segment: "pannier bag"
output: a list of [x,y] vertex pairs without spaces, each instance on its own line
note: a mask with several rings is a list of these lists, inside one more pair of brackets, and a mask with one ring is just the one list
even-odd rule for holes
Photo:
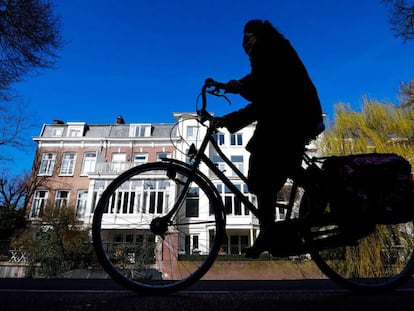
[[323,164],[323,178],[327,193],[329,205],[332,213],[336,215],[338,220],[348,224],[362,220],[378,224],[393,224],[406,222],[414,219],[413,184],[411,176],[411,164],[401,156],[390,153],[369,153],[352,155],[327,157]]

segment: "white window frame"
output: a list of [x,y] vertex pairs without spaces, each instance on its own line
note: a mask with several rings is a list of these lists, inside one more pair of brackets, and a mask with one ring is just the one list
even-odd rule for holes
[[46,206],[48,197],[48,191],[46,190],[36,190],[34,194],[33,203],[32,205],[30,217],[37,217],[41,216]]
[[156,156],[156,160],[159,161],[161,161],[161,158],[171,158],[171,152],[157,152]]
[[131,124],[130,127],[130,137],[150,137],[151,135],[151,131],[152,127],[151,124]]
[[216,132],[218,133],[213,134],[213,136],[216,142],[219,146],[221,146],[225,145],[225,134],[220,132]]
[[38,175],[41,176],[52,176],[53,174],[55,164],[56,160],[56,153],[52,152],[46,152],[42,154],[42,158]]
[[197,126],[187,126],[186,134],[186,138],[192,140],[196,140],[198,136],[199,131],[199,127]]
[[[227,188],[227,186],[222,183],[217,183],[216,187],[223,201],[225,207],[225,211],[227,215],[238,216],[246,216],[250,214],[250,212],[246,206],[238,199],[236,195]],[[245,184],[235,183],[234,185],[243,193],[247,195],[247,187]],[[240,209],[237,208],[239,205]]]
[[[243,155],[234,155],[230,156],[231,161],[236,167],[240,172],[244,173],[244,159]],[[232,171],[232,176],[237,176],[237,175],[234,171],[230,170]],[[241,161],[237,161],[240,159],[241,157]]]
[[134,156],[134,164],[135,166],[138,165],[149,162],[148,161],[148,153],[135,153]]
[[60,175],[67,176],[73,176],[75,167],[77,154],[74,152],[64,152],[62,158],[62,162],[60,171]]
[[85,124],[84,122],[80,123],[73,122],[72,124],[68,123],[67,136],[68,137],[82,137],[84,133],[85,129]]
[[76,212],[78,217],[80,217],[84,216],[86,209],[87,204],[88,190],[78,190],[76,202]]
[[57,208],[65,208],[68,206],[69,202],[70,191],[68,190],[57,190],[56,192],[54,206]]
[[63,135],[64,128],[62,127],[57,127],[53,129],[53,131],[52,136],[55,137],[62,137]]
[[112,170],[115,172],[120,172],[124,170],[125,169],[126,161],[126,153],[117,152],[112,154]]
[[93,151],[89,151],[84,153],[82,165],[81,175],[86,175],[90,172],[94,172],[95,170],[97,159],[97,153]]
[[235,133],[230,135],[230,145],[233,146],[242,146],[243,144],[243,137],[242,133]]

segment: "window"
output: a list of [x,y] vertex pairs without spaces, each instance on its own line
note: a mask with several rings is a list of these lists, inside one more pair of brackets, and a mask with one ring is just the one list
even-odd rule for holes
[[144,235],[142,234],[138,234],[137,236],[136,234],[135,240],[136,238],[135,243],[139,245],[143,245],[144,243]]
[[132,124],[130,130],[130,136],[135,137],[150,137],[151,135],[151,128],[152,128],[150,124]]
[[62,159],[62,163],[60,173],[60,175],[73,175],[76,161],[76,153],[64,153]]
[[96,163],[96,152],[86,152],[84,155],[82,166],[81,174],[84,175],[88,174],[90,172],[94,172]]
[[184,247],[184,252],[187,254],[195,253],[199,253],[199,236],[197,235],[187,235],[185,236]]
[[199,247],[199,239],[198,235],[193,235],[193,251],[198,251]]
[[55,207],[60,208],[64,208],[68,206],[69,192],[68,190],[58,190],[56,193],[55,203]]
[[279,220],[284,220],[286,217],[286,209],[282,208],[276,208],[276,219]]
[[79,190],[77,195],[76,208],[76,212],[78,217],[83,217],[86,210],[86,206],[88,193],[88,190]]
[[63,128],[61,127],[57,127],[59,128],[54,128],[52,134],[53,137],[61,137],[63,134]]
[[[218,191],[221,195],[225,208],[226,215],[227,214],[240,216],[243,215],[249,215],[249,211],[246,206],[244,209],[241,201],[231,192],[229,188],[223,184],[217,184],[216,187]],[[247,186],[244,184],[235,184],[235,185],[242,193],[247,194]]]
[[46,205],[48,195],[48,191],[44,190],[39,190],[37,191],[36,192],[35,190],[33,203],[30,215],[30,217],[37,217],[42,216],[44,210]]
[[[243,156],[239,155],[232,155],[230,159],[231,159],[231,161],[237,168],[239,170],[243,173]],[[233,175],[236,176],[236,175],[233,171]]]
[[56,153],[43,153],[40,167],[39,174],[39,175],[43,175],[50,176],[53,174],[54,167],[56,159]]
[[112,156],[112,170],[115,172],[120,172],[125,169],[126,159],[126,154],[124,153],[113,153]]
[[68,122],[69,127],[68,125],[67,136],[70,137],[79,137],[83,136],[86,124],[83,122]]
[[[157,180],[151,179],[149,180],[132,180],[123,184],[111,197],[108,206],[104,212],[104,213],[115,214],[135,214],[139,213],[146,214],[161,214],[165,209],[164,205],[168,202],[170,195],[170,182],[163,180]],[[95,204],[100,192],[95,186],[94,196],[97,196],[92,203]]]
[[161,152],[157,153],[157,161],[159,161],[164,158],[171,158],[171,153],[167,152]]
[[146,153],[136,153],[134,156],[134,164],[135,166],[141,164],[146,163],[148,160],[148,154]]
[[215,141],[216,141],[219,146],[221,146],[225,144],[225,135],[222,133],[218,132],[218,133],[213,134],[213,137]]
[[230,238],[230,254],[241,254],[243,249],[246,247],[248,247],[248,236],[246,235],[231,235]]
[[168,202],[169,192],[169,183],[164,181],[150,180],[144,182],[143,204],[142,213],[148,213],[153,214],[162,213],[163,211],[164,202]]
[[231,134],[230,139],[230,144],[233,146],[242,146],[243,144],[242,135],[241,133],[237,133],[235,134]]
[[194,187],[193,187],[189,189],[187,198],[186,199],[186,217],[199,217],[199,189]]
[[222,156],[216,155],[212,157],[212,160],[214,164],[218,167],[220,171],[224,172],[226,169],[226,165],[224,161],[221,157]]
[[81,133],[81,129],[75,128],[71,128],[70,130],[69,128],[68,135],[70,137],[78,137],[82,136]]
[[188,126],[187,129],[187,139],[196,139],[197,137],[198,131],[198,127],[196,126]]
[[123,238],[122,234],[114,234],[113,238],[113,242],[116,244],[122,243],[123,239]]
[[113,195],[111,205],[110,204],[111,209],[110,212],[113,213],[131,214],[134,213],[135,195],[137,194],[134,192],[129,190],[127,186],[123,188],[115,194]]

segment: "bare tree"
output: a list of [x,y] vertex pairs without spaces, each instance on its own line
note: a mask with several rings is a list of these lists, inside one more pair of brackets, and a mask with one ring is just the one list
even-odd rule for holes
[[381,0],[388,6],[390,15],[389,20],[391,25],[391,29],[394,33],[396,37],[400,37],[405,41],[414,39],[414,0]]
[[48,0],[0,0],[0,150],[0,161],[12,159],[2,147],[23,148],[28,145],[26,131],[32,127],[31,120],[23,106],[23,102],[18,99],[18,95],[13,88],[13,84],[21,81],[28,76],[38,74],[39,70],[53,68],[58,57],[57,52],[64,44],[61,35],[59,18],[53,15],[53,5]]
[[25,199],[27,194],[28,184],[30,177],[28,174],[24,174],[15,176],[11,176],[7,171],[2,171],[0,179],[0,206],[11,209],[21,208],[24,207]]
[[20,81],[27,75],[31,73],[35,73],[40,69],[49,68],[53,67],[57,58],[56,51],[62,46],[63,42],[61,38],[59,19],[53,15],[53,6],[48,0],[0,0],[0,101],[10,100],[12,96],[10,88],[13,83]]
[[35,173],[39,171],[40,161],[35,161],[33,167],[33,172],[32,174],[25,172],[14,176],[9,170],[4,169],[0,171],[0,239],[6,239],[24,227],[26,223],[26,216],[29,212],[28,210],[29,202],[33,199],[33,195],[36,190],[44,185],[47,179],[47,176],[36,176]]
[[406,107],[404,106],[408,106],[414,108],[414,79],[409,82],[404,83],[403,81],[400,85],[400,98],[401,106]]
[[[11,150],[10,147],[21,150],[27,148],[31,142],[27,133],[29,129],[33,128],[33,121],[31,118],[26,112],[21,101],[17,102],[14,102],[13,105],[2,105],[0,102],[0,162],[7,160],[12,160],[12,156],[9,154]],[[3,147],[9,147],[7,148],[1,148]]]
[[0,176],[0,240],[4,240],[9,239],[9,237],[25,228],[26,222],[25,209],[23,208],[27,191],[27,181],[29,177],[28,174],[24,174],[17,176],[12,176],[6,171],[1,171]]

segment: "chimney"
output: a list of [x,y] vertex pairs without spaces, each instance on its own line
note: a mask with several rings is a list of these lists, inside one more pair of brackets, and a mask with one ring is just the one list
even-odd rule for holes
[[57,124],[55,125],[59,124],[63,124],[65,123],[61,120],[55,119],[54,121],[53,119],[53,124]]
[[122,116],[120,115],[119,114],[116,120],[116,124],[125,124],[125,122]]

